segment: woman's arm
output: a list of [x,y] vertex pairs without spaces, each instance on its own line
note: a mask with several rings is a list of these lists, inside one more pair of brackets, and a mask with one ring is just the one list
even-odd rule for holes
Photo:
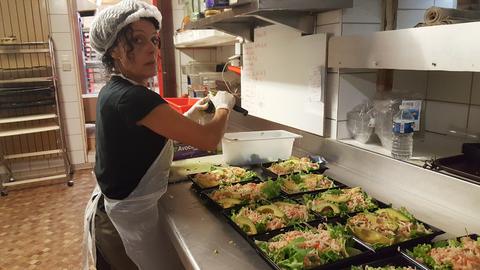
[[210,122],[204,125],[201,125],[185,117],[172,109],[167,103],[156,106],[149,114],[148,114],[136,124],[142,125],[161,135],[170,139],[176,140],[193,146],[203,150],[215,150],[217,146],[224,134],[229,113],[229,109],[221,108],[216,110],[214,117]]

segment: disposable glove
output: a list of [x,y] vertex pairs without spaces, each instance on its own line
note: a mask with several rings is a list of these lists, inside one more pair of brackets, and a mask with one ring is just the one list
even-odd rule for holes
[[225,91],[218,91],[215,96],[213,96],[209,95],[209,97],[212,102],[217,110],[221,108],[229,110],[232,110],[235,104],[235,97],[231,94]]
[[186,112],[183,115],[188,118],[198,123],[204,124],[205,123],[209,121],[213,116],[205,111],[208,107],[208,103],[209,99],[210,98],[206,97],[199,100]]

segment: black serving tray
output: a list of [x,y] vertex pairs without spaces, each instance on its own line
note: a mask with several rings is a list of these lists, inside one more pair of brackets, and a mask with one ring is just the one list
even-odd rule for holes
[[[281,191],[284,196],[291,197],[302,196],[300,195],[314,193],[318,192],[322,192],[326,191],[330,189],[340,188],[344,188],[347,187],[346,185],[331,178],[332,177],[326,176],[331,180],[332,180],[335,186],[333,187],[321,189],[319,189],[308,191],[302,191],[294,193],[289,193],[285,191],[282,189]],[[320,173],[315,173],[312,172],[307,174],[318,174]],[[276,181],[280,180],[279,179],[277,176]],[[284,174],[283,176],[280,177],[284,177]]]
[[[320,218],[327,220],[338,221],[344,221],[348,218],[362,212],[364,211],[358,211],[346,214],[347,215],[342,216],[340,215],[329,217],[323,215],[314,211],[311,211]],[[366,210],[369,211],[374,211],[378,209],[391,207],[391,205],[378,200],[372,197],[374,202],[377,204],[377,207],[372,209]],[[303,193],[302,196],[293,197],[292,199],[302,204],[306,204],[303,198]],[[306,194],[310,194],[315,196],[321,193],[326,191],[327,190],[324,190],[320,191],[316,191],[304,193]],[[355,187],[351,187],[343,186],[344,187],[340,187],[340,189],[353,188]]]
[[[369,250],[358,242],[354,241],[354,247],[363,253],[334,262],[319,266],[309,269],[310,270],[335,270],[344,268],[351,265],[358,264],[363,264],[373,259],[371,258],[377,258],[375,253]],[[283,270],[260,249],[255,243],[256,240],[263,241],[267,241],[277,235],[286,232],[296,229],[294,227],[290,227],[280,231],[270,232],[263,234],[251,237],[248,241],[259,255],[275,270]],[[319,224],[323,222],[319,221],[314,221],[312,222],[308,222],[308,225],[316,227]]]
[[[242,230],[231,218],[231,216],[234,211],[239,211],[242,207],[249,206],[247,205],[241,205],[243,206],[238,206],[226,209],[222,213],[227,220],[230,225],[234,227],[234,229],[240,233],[247,241],[251,241],[251,237],[264,234],[275,233],[279,233],[283,232],[289,228],[293,227],[293,225],[287,226],[282,228],[261,233],[254,235],[249,235]],[[288,200],[294,203],[301,204],[294,200],[290,199],[286,197],[279,197],[274,199],[266,201],[262,201],[261,203],[257,203],[256,206],[266,205],[269,204],[280,201],[286,201]],[[308,222],[315,222],[320,223],[326,221],[317,215],[312,211],[308,210],[312,217]]]
[[[262,172],[262,171],[253,166],[238,166],[240,167],[254,172],[258,175],[257,176],[239,181],[240,182],[229,183],[228,185],[234,184],[241,183],[241,184],[250,182],[259,181],[261,180],[260,176]],[[207,190],[215,188],[219,188],[221,185],[205,188],[201,187],[198,183],[195,182],[194,177],[195,175],[200,174],[209,173],[207,172],[202,172],[200,173],[191,174],[187,175],[187,177],[192,183],[192,188],[199,191]]]
[[[430,268],[422,263],[419,262],[414,258],[408,254],[406,249],[402,249],[400,252],[404,257],[411,261],[419,266],[418,268],[422,270],[434,270]],[[469,237],[474,240],[476,240],[478,239],[478,235],[476,234],[471,234],[469,235],[462,236],[455,238],[458,240],[463,237]],[[445,241],[446,240],[441,240],[437,242]],[[434,243],[430,243],[428,244],[432,244]]]
[[[311,170],[307,172],[302,172],[304,173],[308,173],[323,174],[328,168],[324,163],[324,161],[319,159],[319,157],[310,157],[310,160],[313,162],[319,163],[320,166],[319,169]],[[268,169],[272,164],[284,161],[286,160],[278,160],[278,161],[266,163],[261,163],[261,167],[264,171],[266,175],[270,177],[275,179],[279,177],[280,176],[286,175],[288,174],[279,175],[273,172]],[[293,174],[298,174],[299,172],[295,173]]]
[[478,160],[470,160],[465,154],[460,155],[449,157],[436,159],[434,162],[434,167],[448,172],[457,175],[464,177],[468,181],[475,184],[480,185],[480,169],[478,166]]
[[[231,207],[225,208],[224,208],[219,204],[212,199],[210,198],[210,194],[215,191],[219,189],[220,188],[208,188],[210,189],[198,190],[197,192],[200,196],[202,198],[207,201],[208,204],[212,206],[216,209],[222,211],[226,209],[232,209],[236,207],[247,205],[254,202],[249,202],[236,205]],[[262,183],[263,181],[259,179],[254,180],[250,181],[247,183]],[[280,197],[280,195],[279,196],[272,198],[267,199],[269,200],[275,199],[279,197]],[[238,183],[241,184],[246,184],[247,182],[242,182],[244,183]],[[257,203],[263,201],[261,200],[255,202],[257,202]]]
[[[388,266],[403,267],[410,267],[414,268],[418,270],[428,270],[428,268],[414,260],[405,254],[401,253],[385,258],[378,258],[378,259],[371,262],[360,265],[355,265],[364,268],[365,266],[376,267],[384,267]],[[346,268],[343,269],[345,270],[349,270],[352,268],[350,267]],[[371,258],[375,258],[374,256]]]
[[17,96],[21,94],[25,94],[36,93],[45,91],[49,91],[50,92],[54,90],[52,86],[48,86],[46,87],[4,87],[0,88],[0,96],[5,96],[10,95]]
[[415,246],[419,244],[427,243],[431,242],[433,238],[444,233],[445,232],[435,227],[421,221],[417,219],[417,222],[420,222],[425,225],[426,228],[432,230],[432,234],[425,235],[405,241],[388,246],[375,249],[369,244],[365,242],[354,236],[355,241],[366,247],[368,249],[376,253],[384,255],[389,254],[393,254],[400,249],[407,249]]

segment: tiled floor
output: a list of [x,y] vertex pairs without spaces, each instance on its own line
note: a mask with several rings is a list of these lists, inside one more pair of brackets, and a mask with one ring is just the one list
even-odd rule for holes
[[81,269],[82,263],[83,217],[86,203],[94,187],[95,183],[90,170],[85,170],[74,173],[75,186],[69,187],[65,184],[60,184],[21,190],[11,191],[8,196],[0,198],[0,270],[20,270],[33,269],[50,270],[65,269],[72,270]]

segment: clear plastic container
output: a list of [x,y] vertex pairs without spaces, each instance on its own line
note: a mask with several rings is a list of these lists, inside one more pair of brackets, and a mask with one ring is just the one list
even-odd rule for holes
[[222,138],[223,159],[226,164],[235,165],[243,165],[256,164],[276,161],[280,159],[284,160],[290,158],[295,138],[300,138],[303,136],[282,130],[270,130],[268,131],[238,132],[239,133],[225,133],[223,140]]
[[182,70],[182,74],[186,75],[197,74],[203,72],[215,72],[217,63],[201,62],[191,61],[187,64],[181,66]]
[[413,142],[414,124],[415,120],[413,116],[406,107],[402,105],[399,112],[394,116],[393,123],[393,133],[392,148],[391,152],[393,157],[397,159],[405,160],[411,158],[413,150]]
[[365,102],[355,107],[352,111],[347,113],[347,127],[354,139],[362,143],[366,143],[370,138],[373,132],[374,127],[373,108],[371,102]]

